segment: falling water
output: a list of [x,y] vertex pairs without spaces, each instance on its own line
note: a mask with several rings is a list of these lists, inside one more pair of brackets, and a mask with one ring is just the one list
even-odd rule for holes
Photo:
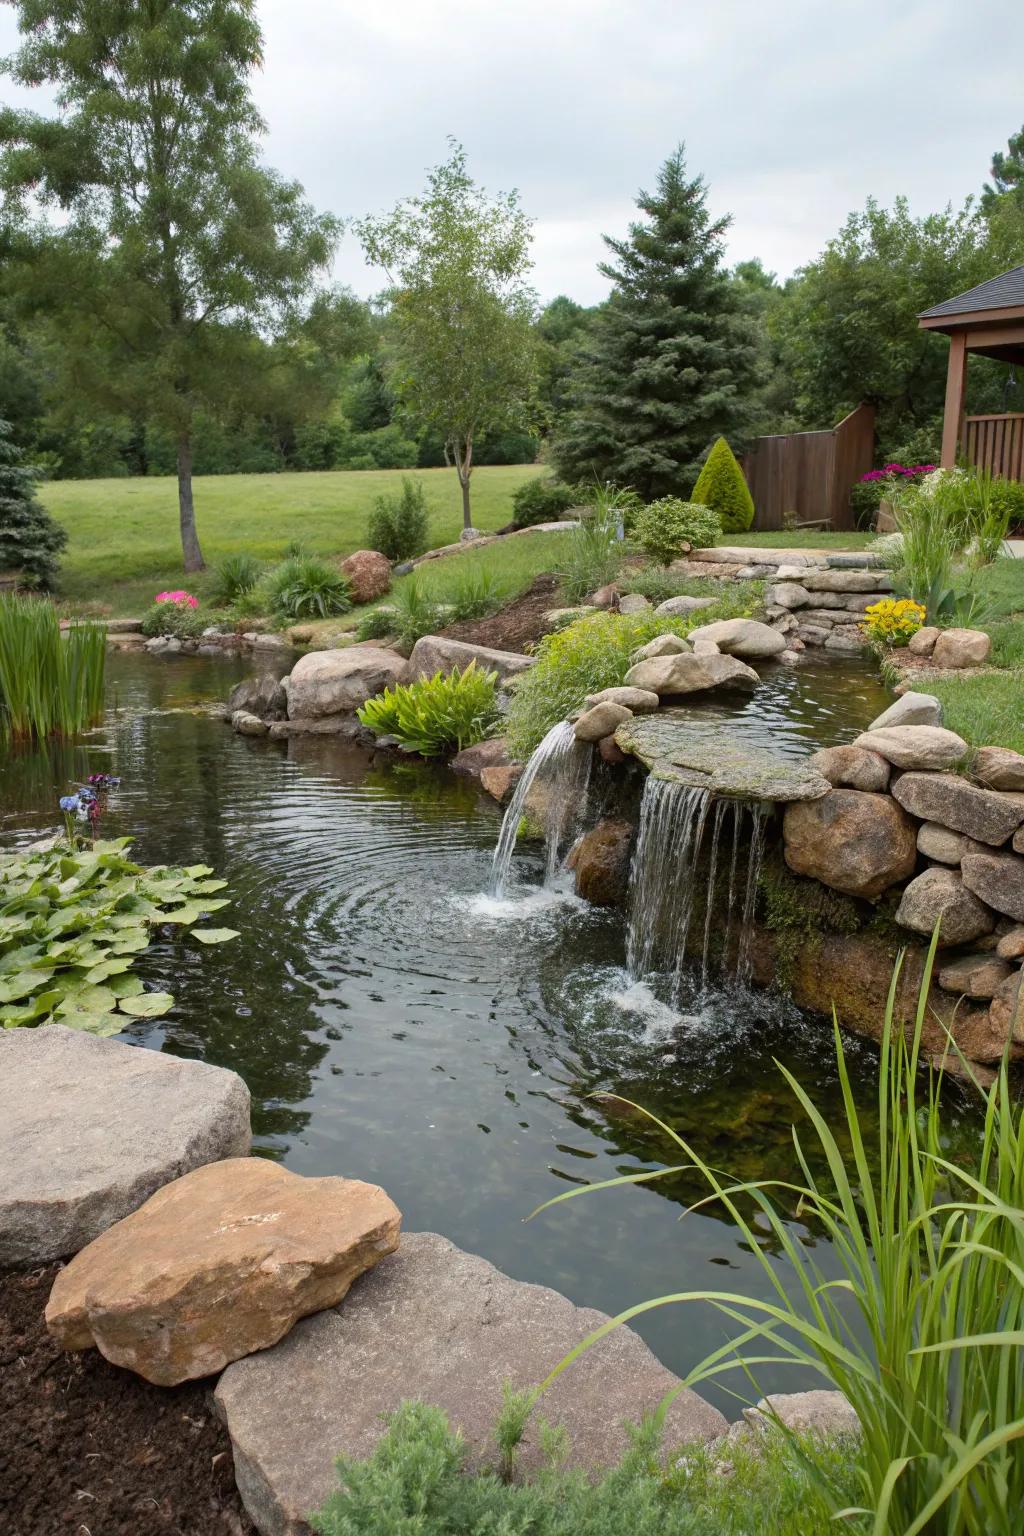
[[[647,779],[641,806],[640,827],[631,870],[628,907],[627,966],[634,980],[643,980],[659,967],[655,964],[660,956],[670,971],[672,1002],[678,1001],[698,888],[697,868],[706,849],[705,905],[700,954],[700,985],[707,985],[712,956],[712,936],[717,927],[723,934],[721,952],[723,968],[735,953],[730,971],[741,984],[750,977],[752,923],[764,843],[765,807],[729,799],[714,800],[706,789],[688,787],[652,776]],[[747,815],[751,828],[741,893],[740,852]],[[734,942],[732,932],[738,920],[740,930]],[[728,849],[727,862],[722,855],[723,846]],[[731,837],[726,829],[731,818]]]
[[559,870],[563,851],[578,829],[587,794],[592,758],[592,746],[576,741],[573,726],[567,721],[561,721],[548,732],[527,763],[504,817],[493,858],[490,890],[491,896],[502,897],[506,892],[519,826],[531,790],[536,782],[543,791],[541,813],[545,837],[545,883],[550,884]]

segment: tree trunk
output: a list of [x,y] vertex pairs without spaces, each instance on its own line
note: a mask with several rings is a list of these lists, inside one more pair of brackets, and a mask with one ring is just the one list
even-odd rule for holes
[[187,428],[179,434],[177,446],[177,469],[180,527],[184,569],[187,574],[206,569],[196,530],[192,485],[192,453],[190,432]]
[[470,502],[470,479],[472,467],[472,436],[468,435],[464,440],[453,439],[453,448],[456,467],[462,494],[463,516],[464,529],[472,528]]

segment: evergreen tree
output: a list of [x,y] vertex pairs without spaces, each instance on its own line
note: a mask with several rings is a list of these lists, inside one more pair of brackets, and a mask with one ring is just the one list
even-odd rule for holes
[[998,150],[993,154],[990,173],[993,181],[983,187],[981,199],[981,208],[988,216],[1001,204],[1011,200],[1024,207],[1024,126],[1018,132],[1010,136],[1006,154]]
[[723,241],[730,219],[711,220],[703,177],[687,178],[682,144],[661,167],[655,194],[641,192],[636,203],[644,219],[631,224],[627,240],[604,239],[614,258],[599,269],[614,282],[611,297],[595,318],[570,384],[571,409],[553,454],[560,475],[568,481],[610,480],[633,488],[646,499],[687,491],[693,485],[704,452],[719,434],[742,434],[756,380],[758,349],[754,323],[737,288],[721,265]]
[[35,496],[36,472],[22,461],[21,453],[11,439],[11,427],[0,418],[0,572],[17,572],[23,584],[48,589],[53,583],[57,570],[57,557],[67,542],[66,532],[50,518]]
[[697,503],[710,507],[719,517],[724,534],[748,532],[753,525],[755,513],[753,499],[742,470],[725,438],[720,436],[712,447],[698,477],[693,493],[693,500]]

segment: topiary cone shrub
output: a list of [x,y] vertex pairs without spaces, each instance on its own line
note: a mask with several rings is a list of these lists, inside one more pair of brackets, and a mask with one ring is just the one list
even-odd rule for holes
[[719,515],[724,534],[748,532],[753,525],[755,510],[751,494],[740,465],[724,437],[720,436],[713,445],[701,470],[691,497],[692,501],[709,507]]

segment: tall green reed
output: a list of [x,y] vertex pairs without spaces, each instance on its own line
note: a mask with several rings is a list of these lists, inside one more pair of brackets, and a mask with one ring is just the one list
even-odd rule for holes
[[19,740],[73,734],[98,721],[102,715],[107,635],[101,625],[75,624],[63,635],[54,608],[43,599],[15,596],[0,597],[0,732],[6,738]]
[[[886,1008],[879,1073],[877,1131],[866,1136],[852,1091],[839,1028],[835,1025],[835,1048],[844,1105],[843,1132],[847,1154],[811,1096],[784,1067],[779,1066],[809,1124],[828,1176],[817,1177],[799,1131],[792,1133],[802,1181],[733,1181],[708,1165],[695,1149],[655,1116],[647,1115],[681,1150],[710,1191],[692,1210],[711,1202],[726,1211],[764,1274],[771,1301],[729,1292],[698,1291],[663,1296],[630,1308],[586,1338],[555,1367],[542,1389],[608,1331],[655,1307],[692,1301],[710,1303],[739,1330],[706,1357],[686,1377],[689,1386],[738,1370],[753,1378],[759,1366],[787,1364],[814,1371],[846,1395],[861,1422],[862,1442],[857,1464],[862,1504],[837,1511],[874,1536],[1005,1536],[1019,1531],[1024,1501],[1024,1135],[1021,1106],[1011,1096],[1005,1060],[987,1094],[975,1164],[962,1167],[945,1156],[941,1117],[941,1074],[921,1074],[921,1041],[936,946],[933,940],[910,1039],[894,1016],[898,962]],[[839,1277],[825,1275],[775,1202],[779,1194],[830,1241]],[[624,1176],[560,1195],[539,1209],[610,1186],[643,1182],[679,1171],[678,1167]],[[779,1266],[762,1244],[766,1223],[787,1265]]]

